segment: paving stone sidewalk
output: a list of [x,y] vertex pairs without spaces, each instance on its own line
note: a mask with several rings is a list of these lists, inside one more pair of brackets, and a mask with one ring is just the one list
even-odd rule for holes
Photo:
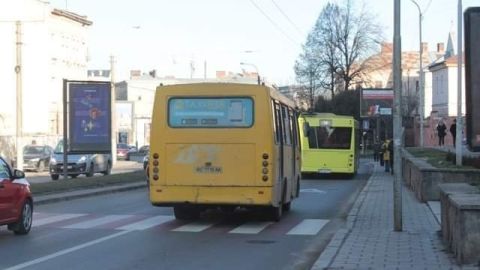
[[347,229],[339,230],[315,264],[312,269],[458,269],[479,269],[475,267],[461,267],[457,265],[452,255],[444,251],[444,247],[438,234],[440,227],[433,214],[426,204],[418,202],[411,191],[404,187],[402,191],[403,207],[403,232],[393,232],[393,176],[382,171],[383,167],[376,165],[374,172],[368,183],[360,195],[351,212],[347,221]]

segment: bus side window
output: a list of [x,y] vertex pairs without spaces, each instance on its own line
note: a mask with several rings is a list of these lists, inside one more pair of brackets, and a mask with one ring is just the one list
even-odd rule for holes
[[290,122],[288,114],[288,110],[286,106],[282,105],[282,117],[284,125],[283,124],[283,129],[284,139],[285,137],[284,143],[287,145],[291,145],[291,133]]
[[289,111],[289,116],[290,126],[292,137],[292,144],[295,144],[293,145],[298,146],[297,129],[297,125],[295,120],[294,113],[290,108]]
[[274,113],[275,113],[276,132],[277,143],[281,143],[283,139],[282,133],[283,128],[281,127],[283,126],[281,121],[282,117],[281,119],[280,105],[276,103],[275,102],[274,108],[275,107]]

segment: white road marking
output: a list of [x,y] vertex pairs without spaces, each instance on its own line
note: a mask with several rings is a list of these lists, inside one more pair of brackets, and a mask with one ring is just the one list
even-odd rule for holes
[[202,222],[192,222],[194,223],[187,224],[177,228],[172,231],[183,232],[200,232],[205,230],[214,225],[214,223]]
[[312,193],[325,194],[328,192],[321,190],[312,188],[310,189],[300,189],[300,192],[303,193]]
[[290,230],[287,234],[288,235],[316,235],[329,221],[330,220],[318,219],[305,219],[299,224]]
[[176,219],[172,216],[156,216],[151,218],[150,218],[137,222],[130,224],[117,228],[117,230],[126,230],[128,231],[143,230],[162,224],[170,221]]
[[260,232],[268,226],[272,224],[274,222],[249,222],[244,224],[230,231],[229,233],[244,234],[256,234]]
[[84,216],[86,216],[86,214],[60,214],[62,215],[57,215],[40,219],[37,220],[35,219],[34,218],[33,222],[32,226],[35,227],[49,224],[57,222]]
[[74,224],[63,227],[61,228],[74,229],[85,229],[92,228],[94,227],[103,225],[108,223],[117,221],[131,217],[133,216],[131,215],[108,215],[103,217]]
[[29,261],[4,269],[7,270],[16,270],[21,269],[38,264],[51,259],[82,249],[102,242],[110,240],[117,237],[121,236],[130,232],[131,231],[123,231],[111,235],[94,240],[83,244],[79,245],[48,255]]

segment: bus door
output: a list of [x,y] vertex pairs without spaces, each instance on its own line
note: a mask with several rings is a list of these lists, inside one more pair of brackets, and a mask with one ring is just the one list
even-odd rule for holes
[[[282,112],[283,144],[283,176],[282,180],[287,182],[281,184],[285,184],[286,191],[285,189],[285,194],[291,194],[292,186],[291,187],[292,180],[294,176],[294,153],[292,133],[291,117],[289,111],[289,107],[282,105],[281,108]],[[290,196],[289,195],[287,201],[288,201]]]
[[276,149],[277,153],[276,157],[277,159],[276,161],[278,165],[276,166],[277,170],[277,180],[283,181],[284,173],[284,137],[282,116],[280,104],[274,102],[274,115],[275,121],[276,141],[276,145],[277,145]]

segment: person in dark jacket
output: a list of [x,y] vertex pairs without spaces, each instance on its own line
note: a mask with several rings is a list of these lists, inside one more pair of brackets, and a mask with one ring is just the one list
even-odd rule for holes
[[445,145],[444,144],[444,138],[446,135],[446,129],[447,129],[443,121],[441,119],[437,126],[437,133],[439,140],[439,146]]

